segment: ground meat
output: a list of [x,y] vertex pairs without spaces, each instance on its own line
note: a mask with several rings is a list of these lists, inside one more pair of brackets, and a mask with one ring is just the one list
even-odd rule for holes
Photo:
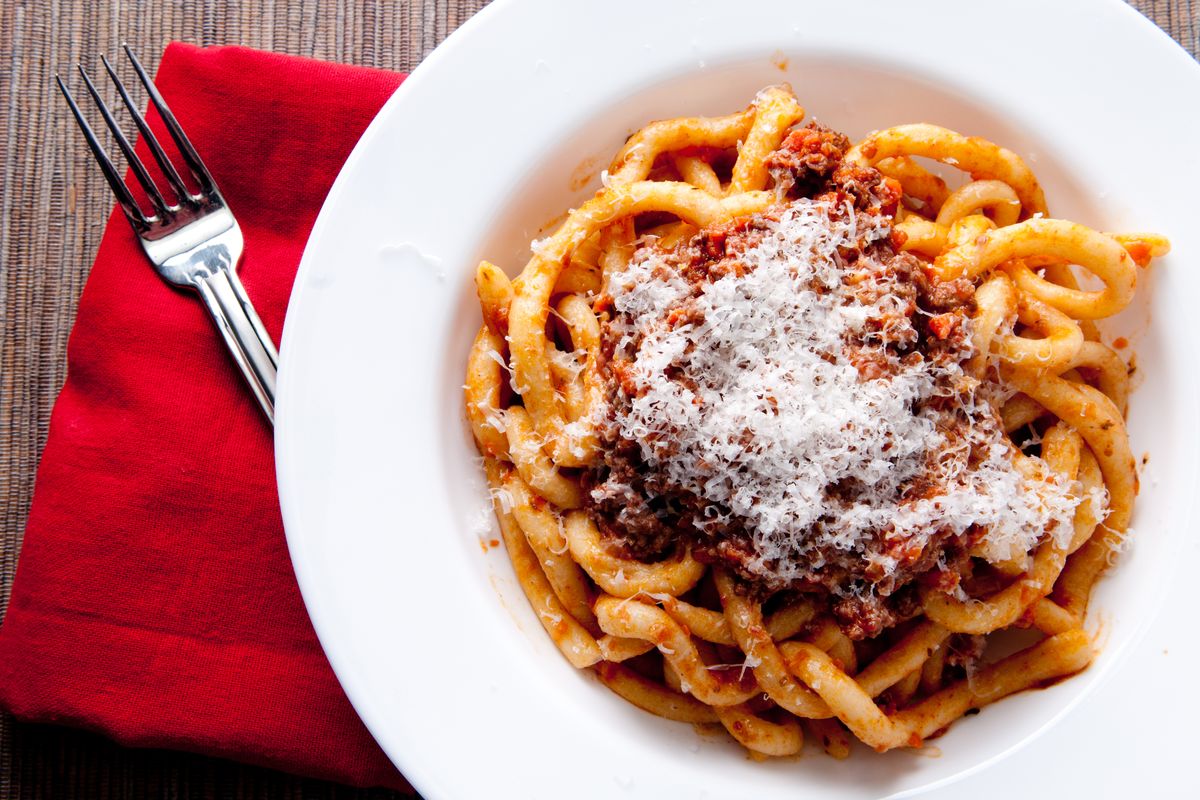
[[831,607],[843,630],[851,639],[856,640],[867,638],[873,638],[896,623],[896,616],[889,611],[887,604],[878,597],[870,596],[866,597],[847,597],[836,600]]
[[679,538],[677,531],[678,521],[672,521],[652,507],[643,479],[648,469],[638,454],[636,445],[621,439],[605,450],[605,480],[598,484],[593,481],[589,487],[590,507],[601,531],[629,557],[650,561],[672,548]]
[[[912,272],[914,284],[923,297],[925,306],[931,310],[942,311],[965,308],[973,313],[975,286],[969,279],[962,277],[947,281],[940,281],[933,278],[923,269],[917,269]],[[905,254],[916,264],[920,263],[915,256]]]
[[[968,543],[945,531],[934,531],[922,548],[882,530],[871,548],[896,563],[886,574],[864,562],[862,554],[828,548],[817,554],[805,578],[785,585],[771,584],[746,566],[757,556],[741,518],[671,483],[644,460],[640,447],[601,421],[602,461],[584,474],[586,506],[610,546],[623,555],[645,561],[657,560],[686,542],[699,560],[729,568],[746,580],[747,591],[765,596],[783,589],[824,596],[829,610],[853,639],[872,637],[919,612],[917,583],[953,588],[968,565]],[[839,253],[846,265],[844,283],[868,307],[885,292],[895,299],[869,320],[861,340],[846,341],[846,354],[864,382],[884,377],[896,369],[894,361],[907,364],[926,358],[963,359],[969,345],[963,319],[973,311],[973,284],[963,279],[942,283],[930,276],[920,258],[897,250],[897,240],[886,237],[856,251]],[[842,134],[811,124],[790,134],[766,163],[776,181],[789,195],[828,198],[860,215],[894,215],[901,190],[877,171],[842,162],[849,142]],[[704,229],[663,257],[668,266],[695,288],[747,268],[738,256],[759,242],[768,223],[780,219],[780,209]],[[610,410],[638,395],[638,388],[628,373],[628,363],[613,355],[624,333],[610,321],[603,324],[597,366]],[[665,321],[671,326],[703,322],[685,304],[670,311]],[[932,496],[939,487],[915,479],[905,492],[906,500]],[[854,497],[856,486],[830,486],[829,493]],[[856,259],[869,254],[872,269],[855,269]]]
[[903,195],[903,189],[897,181],[885,177],[873,168],[859,166],[848,162],[840,165],[831,176],[830,187],[824,195],[833,196],[840,201],[849,201],[859,211],[870,209],[890,217],[895,214]]
[[841,163],[845,153],[850,147],[850,140],[844,135],[812,121],[806,126],[789,134],[778,149],[765,162],[769,172],[778,185],[797,196],[807,196],[824,183]]
[[764,227],[768,221],[777,220],[777,211],[770,211],[765,214],[740,218],[705,228],[672,254],[672,264],[694,285],[718,280],[729,272],[744,269],[744,265],[737,259],[738,255],[753,247],[761,240]]

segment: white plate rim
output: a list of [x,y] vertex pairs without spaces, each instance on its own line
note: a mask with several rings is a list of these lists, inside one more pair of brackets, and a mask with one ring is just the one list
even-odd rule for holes
[[[388,723],[378,718],[368,693],[354,684],[353,671],[347,663],[337,620],[327,617],[323,611],[321,565],[312,562],[303,540],[292,533],[309,527],[312,519],[304,517],[304,504],[297,495],[304,493],[293,469],[304,450],[301,425],[291,398],[303,390],[297,386],[303,373],[304,346],[292,344],[302,339],[299,330],[314,291],[310,288],[319,272],[316,262],[321,237],[335,221],[335,217],[348,192],[359,163],[383,135],[390,133],[385,122],[396,117],[409,98],[422,84],[437,81],[444,62],[461,57],[463,43],[475,35],[482,36],[515,8],[537,5],[533,0],[499,0],[468,21],[422,64],[388,102],[362,138],[333,187],[317,221],[297,277],[283,342],[279,390],[280,400],[276,440],[281,502],[292,556],[303,595],[319,637],[352,702],[385,749],[420,789],[438,797],[439,779],[422,764],[406,756],[403,747],[398,747]],[[1159,49],[1167,44],[1178,75],[1189,74],[1192,81],[1197,77],[1196,65],[1180,48],[1154,25],[1119,0],[1106,0],[1104,10],[1117,15],[1146,43],[1157,37]],[[1098,6],[1088,3],[1088,10],[1094,13]],[[1007,752],[997,754],[989,763],[1005,756]]]

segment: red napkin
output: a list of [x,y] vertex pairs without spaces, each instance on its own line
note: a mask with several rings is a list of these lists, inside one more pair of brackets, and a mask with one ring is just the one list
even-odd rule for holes
[[[271,431],[196,296],[168,286],[152,270],[123,216],[113,212],[83,294],[68,348],[68,378],[54,409],[7,616],[0,628],[0,703],[23,720],[66,724],[98,731],[125,745],[187,750],[363,786],[408,787],[362,725],[335,679],[306,616],[288,555],[278,506]],[[268,330],[278,342],[297,264],[322,201],[361,132],[403,79],[403,75],[229,47],[203,49],[172,43],[162,59],[156,83],[213,174],[243,229],[246,245],[240,275]]]

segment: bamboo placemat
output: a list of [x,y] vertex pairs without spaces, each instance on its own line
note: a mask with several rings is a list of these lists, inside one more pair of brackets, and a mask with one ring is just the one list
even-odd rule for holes
[[[4,614],[53,401],[65,377],[65,350],[78,299],[111,206],[111,195],[50,84],[55,71],[114,52],[127,40],[152,68],[170,39],[203,44],[232,44],[403,71],[413,68],[443,39],[488,0],[248,0],[239,3],[190,0],[167,2],[107,0],[0,0],[0,102],[4,123],[0,136],[0,423],[0,616]],[[123,749],[98,736],[64,729],[19,724],[0,714],[0,798],[200,798],[393,798],[390,792],[357,790],[188,754]],[[1195,57],[1200,57],[1200,4],[1189,0],[1132,0],[1132,4],[1182,44]]]

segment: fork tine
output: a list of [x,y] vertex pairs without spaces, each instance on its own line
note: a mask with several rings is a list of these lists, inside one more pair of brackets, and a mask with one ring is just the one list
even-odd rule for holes
[[106,57],[101,54],[101,61],[118,91],[128,111],[134,120],[143,139],[150,149],[157,163],[180,202],[195,202],[176,169],[167,156],[155,135],[133,101],[127,89]]
[[157,211],[164,216],[170,212],[165,201],[141,160],[136,154],[133,147],[121,130],[83,66],[78,64],[78,70],[83,78],[87,89],[125,157],[135,176]]
[[123,44],[123,49],[134,67],[152,102],[158,111],[163,122],[179,149],[180,153],[198,182],[203,193],[210,194],[216,191],[215,182],[194,147],[184,133],[180,125],[131,49],[128,44]]
[[55,79],[109,185],[114,193],[126,216],[135,229],[141,230],[149,226],[150,222],[141,211],[133,196],[115,167],[105,152],[92,129],[82,114],[76,102],[60,76],[56,74]]

